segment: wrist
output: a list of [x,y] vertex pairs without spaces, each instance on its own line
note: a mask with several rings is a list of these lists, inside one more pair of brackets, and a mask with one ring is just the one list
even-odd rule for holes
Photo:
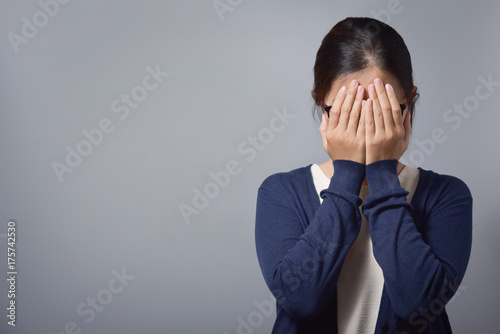
[[397,173],[398,163],[398,159],[383,159],[366,164],[366,177],[370,193],[375,193],[380,190],[386,188],[393,189],[401,187]]
[[365,172],[365,165],[359,162],[351,160],[337,159],[332,161],[334,169],[329,188],[334,189],[343,189],[352,194],[359,195],[363,181],[364,181],[366,173]]

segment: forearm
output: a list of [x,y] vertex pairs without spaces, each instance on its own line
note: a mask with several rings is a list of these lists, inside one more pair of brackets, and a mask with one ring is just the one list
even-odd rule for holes
[[[437,240],[435,245],[429,245],[418,230],[411,214],[412,206],[407,200],[408,191],[401,187],[397,174],[397,160],[383,160],[367,165],[366,173],[370,194],[367,198],[363,207],[363,212],[368,220],[373,246],[374,256],[384,272],[385,285],[389,294],[395,311],[401,316],[407,318],[420,307],[427,307],[432,300],[449,296],[445,303],[450,299],[463,277],[470,250],[469,230],[470,220],[466,214],[469,206],[468,196],[464,196],[464,200],[455,202],[453,208],[450,203],[447,212],[438,217],[429,218],[429,233],[442,234]],[[462,237],[447,241],[448,236],[443,231],[450,227],[455,222],[454,228],[462,229]],[[439,224],[435,232],[431,229]],[[436,252],[441,252],[438,257]],[[462,224],[457,223],[462,220]]]
[[[259,260],[268,285],[276,297],[278,303],[291,315],[298,318],[305,319],[312,317],[326,305],[333,294],[342,265],[346,254],[359,233],[361,219],[359,209],[361,202],[359,192],[364,176],[364,165],[351,161],[334,161],[335,171],[328,188],[323,190],[320,194],[323,200],[313,219],[302,234],[295,237],[294,244],[285,253],[283,249],[277,251],[285,255],[280,258],[269,256],[276,244],[272,245],[273,240],[264,241],[266,232],[262,224],[258,224],[257,234]],[[257,221],[262,223],[269,217],[264,217],[265,213],[258,210]],[[286,234],[275,238],[287,239]]]

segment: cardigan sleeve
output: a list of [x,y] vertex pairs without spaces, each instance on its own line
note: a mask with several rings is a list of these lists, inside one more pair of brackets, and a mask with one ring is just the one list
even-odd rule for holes
[[284,311],[297,320],[307,320],[315,317],[333,297],[340,270],[346,254],[359,233],[361,221],[360,206],[362,202],[359,194],[365,175],[365,165],[349,160],[334,160],[334,174],[328,187],[319,193],[323,200],[311,222],[304,222],[305,215],[300,205],[291,192],[301,192],[306,193],[306,189],[297,189],[286,186],[278,173],[267,177],[258,189],[256,213],[255,232],[256,249],[260,267],[267,285]]
[[368,164],[366,168],[366,176],[369,188],[369,192],[362,209],[368,220],[375,258],[382,269],[386,287],[394,312],[400,317],[411,323],[418,311],[442,303],[443,307],[452,298],[463,278],[470,256],[472,237],[472,196],[466,184],[456,177],[441,174],[429,188],[433,193],[428,195],[431,208],[423,215],[422,233],[419,231],[410,213],[413,206],[406,199],[408,192],[401,187],[397,174],[397,159],[387,159]]

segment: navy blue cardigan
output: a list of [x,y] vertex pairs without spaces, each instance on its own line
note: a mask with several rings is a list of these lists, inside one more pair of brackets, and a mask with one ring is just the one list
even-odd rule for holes
[[321,205],[313,182],[310,165],[268,176],[258,189],[256,208],[255,237],[258,260],[266,283],[276,299],[277,316],[272,334],[308,333],[312,334],[337,333],[337,315],[336,284],[346,254],[358,235],[361,224],[360,206],[363,202],[359,196],[365,175],[370,189],[361,210],[368,220],[374,255],[383,272],[384,282],[375,333],[453,333],[444,307],[457,290],[464,276],[470,256],[472,237],[472,196],[466,184],[457,177],[439,174],[419,167],[419,181],[411,202],[407,202],[408,191],[401,187],[397,173],[398,160],[388,159],[366,165],[348,160],[333,160],[334,172],[328,188],[321,191]]

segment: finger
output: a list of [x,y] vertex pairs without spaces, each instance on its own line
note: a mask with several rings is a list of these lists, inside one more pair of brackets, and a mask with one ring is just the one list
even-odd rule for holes
[[355,100],[357,93],[358,82],[356,80],[352,80],[349,87],[345,100],[341,107],[341,112],[340,117],[339,124],[342,128],[343,129],[347,129],[348,125],[353,102]]
[[353,106],[351,111],[350,114],[348,125],[347,127],[348,131],[353,131],[351,132],[356,133],[359,125],[360,120],[361,108],[364,93],[364,89],[360,84],[357,88],[357,90]]
[[366,118],[366,112],[364,107],[363,107],[366,102],[363,99],[360,112],[359,121],[356,134],[357,137],[362,138],[365,140],[365,130],[366,124],[365,126]]
[[367,99],[363,106],[364,110],[365,122],[365,134],[366,138],[372,138],[375,134],[375,127],[373,111],[373,107],[372,105],[373,103],[371,99]]
[[376,133],[377,132],[384,132],[385,129],[384,122],[383,114],[379,103],[377,93],[376,93],[374,84],[369,84],[368,89],[371,102],[371,108],[373,115],[373,121]]
[[376,89],[378,101],[383,115],[384,123],[384,128],[389,128],[389,127],[393,128],[395,124],[392,113],[392,109],[391,104],[388,97],[382,81],[379,77],[374,80]]
[[[396,128],[403,128],[404,117],[402,117],[401,108],[401,107],[398,100],[392,85],[388,83],[385,86],[385,90],[386,90],[392,112],[392,117],[393,123]],[[404,112],[405,112],[409,109],[407,108],[406,108]]]
[[346,95],[347,88],[346,86],[342,86],[337,93],[329,113],[330,115],[328,125],[328,129],[332,130],[336,128],[338,124],[339,120],[340,112],[340,107],[341,107]]

